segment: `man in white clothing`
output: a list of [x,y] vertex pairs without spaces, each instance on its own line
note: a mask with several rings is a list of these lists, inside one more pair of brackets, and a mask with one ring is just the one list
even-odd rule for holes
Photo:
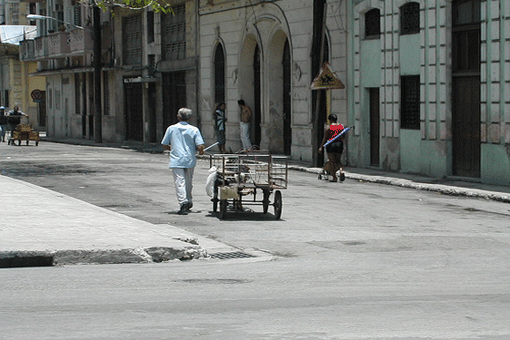
[[170,150],[170,155],[169,168],[172,169],[178,203],[180,204],[180,209],[177,214],[184,215],[189,213],[193,205],[192,197],[193,177],[194,169],[196,165],[196,151],[198,150],[199,154],[204,154],[204,141],[198,128],[189,124],[188,121],[192,115],[192,111],[187,108],[180,108],[177,114],[179,122],[168,127],[161,143],[166,150]]

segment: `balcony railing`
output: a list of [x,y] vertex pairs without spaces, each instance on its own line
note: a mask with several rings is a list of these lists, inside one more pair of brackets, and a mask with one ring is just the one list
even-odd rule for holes
[[74,29],[70,31],[70,53],[73,55],[78,55],[88,53],[86,52],[92,53],[93,49],[92,28],[86,28],[84,29]]
[[48,36],[48,57],[52,58],[57,57],[65,57],[70,51],[70,40],[69,36],[70,36],[69,32],[58,32]]
[[36,59],[47,59],[48,55],[48,37],[42,36],[34,39],[34,51]]
[[22,40],[24,41],[20,41],[20,60],[23,61],[31,61],[35,60],[35,44],[34,40]]

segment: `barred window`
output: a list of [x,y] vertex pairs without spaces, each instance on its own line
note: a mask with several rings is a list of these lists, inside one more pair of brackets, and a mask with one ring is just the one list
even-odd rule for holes
[[136,16],[128,17],[123,18],[123,58],[124,64],[129,65],[136,65],[142,63],[142,24],[141,15]]
[[415,2],[410,2],[400,7],[400,32],[402,35],[411,34],[415,34],[420,32],[420,12],[419,3]]
[[420,129],[420,76],[401,76],[401,129]]
[[178,60],[186,58],[186,27],[185,4],[181,4],[173,7],[174,14],[170,14],[163,16],[162,30],[163,48],[162,54],[164,60]]
[[368,39],[376,39],[380,37],[380,10],[378,9],[372,9],[365,14],[365,38]]
[[150,43],[154,42],[154,38],[155,34],[154,29],[154,12],[152,11],[148,11],[146,15],[147,23],[147,39],[148,43]]

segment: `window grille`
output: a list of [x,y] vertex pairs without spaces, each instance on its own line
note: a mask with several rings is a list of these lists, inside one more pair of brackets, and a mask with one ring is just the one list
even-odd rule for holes
[[73,7],[73,21],[74,25],[79,26],[83,25],[82,24],[82,16],[81,5],[76,5],[74,6]]
[[186,28],[185,5],[184,4],[173,7],[174,14],[165,15],[163,21],[162,29],[163,49],[162,53],[164,60],[178,60],[186,58]]
[[401,129],[420,129],[420,76],[401,76]]
[[378,9],[372,9],[365,14],[365,38],[369,39],[372,38],[379,38],[380,36],[380,10]]
[[152,11],[148,11],[147,14],[147,37],[148,43],[150,43],[154,42],[154,12]]
[[400,27],[402,35],[409,34],[415,34],[420,32],[420,12],[419,3],[415,2],[411,2],[402,6],[400,10]]
[[142,63],[142,30],[141,15],[136,16],[128,17],[123,18],[123,58],[124,64],[129,65],[134,65]]

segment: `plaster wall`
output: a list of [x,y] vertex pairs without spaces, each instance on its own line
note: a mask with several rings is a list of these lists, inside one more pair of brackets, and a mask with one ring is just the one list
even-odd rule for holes
[[[239,111],[237,100],[241,98],[253,109],[254,105],[253,80],[253,55],[256,44],[261,49],[261,129],[262,137],[260,147],[276,153],[283,152],[283,117],[281,61],[285,39],[289,40],[291,60],[291,119],[292,135],[291,158],[307,161],[312,161],[312,113],[310,82],[316,76],[311,74],[311,56],[313,17],[313,5],[311,1],[282,0],[260,5],[244,6],[243,3],[227,2],[222,6],[214,6],[210,9],[202,3],[200,19],[200,109],[203,123],[202,130],[207,144],[215,142],[212,118],[214,91],[214,50],[219,43],[224,49],[226,60],[227,146],[234,150],[241,147],[239,135]],[[341,80],[346,82],[346,28],[343,24],[345,17],[345,4],[334,2],[328,3],[327,33],[329,42],[330,62]],[[346,91],[332,90],[329,107],[332,113],[338,113],[342,122],[347,122],[347,100]]]

